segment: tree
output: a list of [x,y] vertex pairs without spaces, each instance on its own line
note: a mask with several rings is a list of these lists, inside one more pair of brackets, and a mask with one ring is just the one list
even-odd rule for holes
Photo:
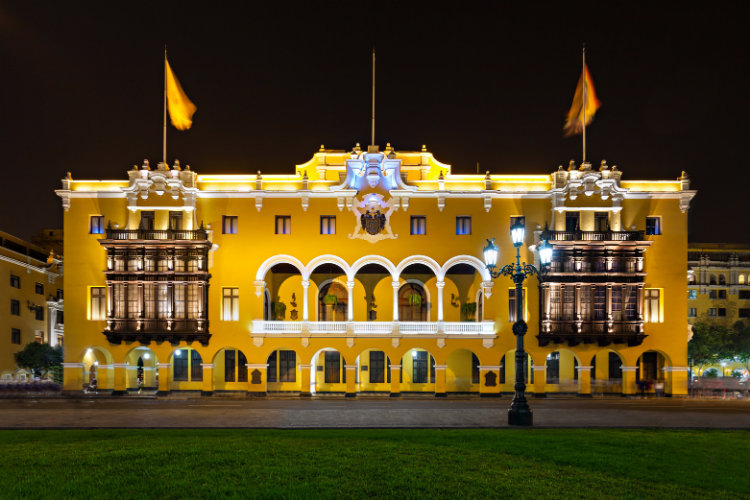
[[688,345],[688,355],[692,363],[700,367],[716,363],[720,360],[732,356],[732,347],[733,330],[726,326],[720,323],[699,321],[693,325],[693,336]]
[[738,321],[734,326],[734,330],[732,338],[732,344],[731,349],[735,357],[736,357],[745,364],[745,368],[750,372],[750,327],[744,321]]
[[59,346],[52,348],[49,344],[43,343],[33,342],[26,345],[24,349],[18,352],[14,353],[15,362],[19,367],[30,370],[34,376],[38,376],[42,377],[46,376],[51,369],[55,367],[61,366],[63,358],[62,348]]

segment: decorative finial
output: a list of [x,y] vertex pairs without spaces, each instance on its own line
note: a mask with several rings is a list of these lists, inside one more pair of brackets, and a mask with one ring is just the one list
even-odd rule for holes
[[680,180],[685,180],[689,179],[689,176],[687,172],[683,170],[681,173],[681,176],[677,179]]
[[422,147],[421,151],[423,152],[427,152],[427,149],[425,144],[423,144]]
[[575,160],[573,159],[572,158],[569,162],[568,170],[571,171],[576,169]]
[[258,170],[257,173],[257,178],[260,179],[262,178],[261,170]]
[[186,165],[186,166],[185,170],[188,171],[190,171],[191,170],[190,165]]
[[322,144],[321,143],[319,150],[319,152],[325,152],[325,146]]
[[175,159],[173,166],[173,169],[178,171],[181,170],[180,165],[180,163],[178,159]]
[[72,176],[70,171],[68,171],[66,177],[68,180],[72,180]]
[[304,172],[303,170],[303,180],[308,180],[308,177],[306,169]]
[[150,170],[149,161],[148,159],[144,159],[142,167],[143,170]]
[[490,171],[488,170],[487,169],[485,177],[486,179],[490,179]]
[[442,170],[441,169],[439,176],[439,180],[444,180],[444,175]]
[[601,160],[600,171],[608,170],[608,167],[606,159],[603,159]]

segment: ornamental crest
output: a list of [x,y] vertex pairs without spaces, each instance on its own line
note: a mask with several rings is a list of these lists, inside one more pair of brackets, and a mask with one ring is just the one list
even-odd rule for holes
[[363,196],[361,200],[356,197],[353,198],[353,203],[351,209],[353,213],[358,219],[354,232],[348,236],[353,239],[363,239],[371,243],[386,239],[393,239],[398,237],[393,234],[390,225],[390,219],[391,215],[395,209],[395,199],[385,200],[382,194],[371,193]]
[[386,216],[379,211],[381,210],[368,210],[360,216],[361,228],[371,235],[376,235],[385,228],[386,222]]

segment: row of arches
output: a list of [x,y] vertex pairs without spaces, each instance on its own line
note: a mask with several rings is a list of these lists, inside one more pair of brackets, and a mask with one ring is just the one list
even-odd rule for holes
[[[259,269],[256,294],[263,294],[263,321],[311,321],[329,322],[352,321],[358,322],[381,321],[421,322],[436,321],[460,322],[483,320],[485,298],[490,296],[492,281],[487,281],[486,270],[478,259],[470,256],[456,256],[440,266],[432,259],[421,256],[409,257],[396,266],[380,256],[363,257],[352,267],[336,256],[326,255],[315,258],[305,267],[295,258],[281,254],[266,261]],[[267,325],[257,324],[262,329]]]
[[424,266],[432,272],[438,280],[443,280],[448,270],[457,265],[467,265],[472,267],[480,273],[484,281],[491,281],[491,278],[483,262],[475,256],[467,255],[460,255],[450,258],[441,266],[432,258],[422,255],[414,255],[407,257],[397,264],[392,263],[389,259],[383,256],[371,254],[360,258],[350,265],[342,258],[332,254],[328,254],[315,257],[306,266],[296,257],[290,255],[280,254],[269,258],[261,264],[256,274],[256,281],[263,281],[271,268],[278,264],[287,264],[293,266],[300,274],[304,280],[308,280],[316,268],[326,264],[335,265],[342,270],[350,282],[364,268],[369,265],[377,264],[386,270],[393,280],[397,280],[405,269],[416,264]]
[[[471,349],[457,348],[438,360],[431,351],[418,347],[399,352],[389,349],[368,348],[357,352],[341,351],[331,347],[320,348],[311,355],[285,348],[273,349],[256,364],[249,363],[246,353],[241,349],[230,347],[219,350],[212,356],[192,348],[175,349],[162,361],[151,349],[141,346],[129,351],[120,365],[124,370],[124,390],[183,390],[246,391],[254,384],[263,387],[262,392],[347,393],[392,392],[419,392],[480,393],[483,387],[497,387],[498,392],[511,391],[515,378],[515,350],[507,351],[499,360],[488,359],[487,353],[483,353],[485,364],[480,363],[480,357]],[[615,393],[624,392],[622,370],[625,360],[617,351],[605,349],[583,359],[581,354],[565,349],[558,349],[547,354],[543,360],[534,360],[527,356],[525,377],[531,392],[578,392],[579,373],[582,366],[589,373],[592,392]],[[101,390],[111,389],[114,364],[111,356],[104,348],[97,347],[86,350],[81,365],[83,384],[91,384],[94,380]],[[635,367],[635,381],[664,379],[664,368],[669,366],[668,357],[656,351],[645,351],[638,357]]]

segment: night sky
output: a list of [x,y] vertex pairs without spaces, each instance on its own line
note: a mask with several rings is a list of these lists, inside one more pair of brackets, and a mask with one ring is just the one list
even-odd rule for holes
[[602,106],[588,130],[589,158],[596,166],[603,157],[623,170],[625,179],[672,179],[687,170],[698,193],[690,210],[690,240],[750,243],[746,205],[749,182],[747,123],[750,116],[747,21],[739,5],[712,2],[703,7],[654,7],[647,2],[531,4],[526,8],[456,1],[450,9],[382,2],[346,2],[298,7],[286,2],[265,2],[252,6],[223,2],[21,2],[0,2],[0,224],[0,229],[27,238],[42,228],[62,227],[62,207],[53,191],[68,170],[75,178],[124,179],[128,168],[148,157],[153,165],[161,158],[164,43],[168,45],[170,62],[188,96],[198,106],[192,129],[183,133],[169,127],[168,154],[201,173],[293,173],[295,164],[307,161],[321,144],[340,150],[370,142],[370,50],[377,48],[377,143],[409,151],[426,144],[439,160],[453,165],[453,173],[485,172],[547,174],[581,154],[580,136],[563,139],[562,127],[581,69],[581,45],[586,42],[588,64]]

